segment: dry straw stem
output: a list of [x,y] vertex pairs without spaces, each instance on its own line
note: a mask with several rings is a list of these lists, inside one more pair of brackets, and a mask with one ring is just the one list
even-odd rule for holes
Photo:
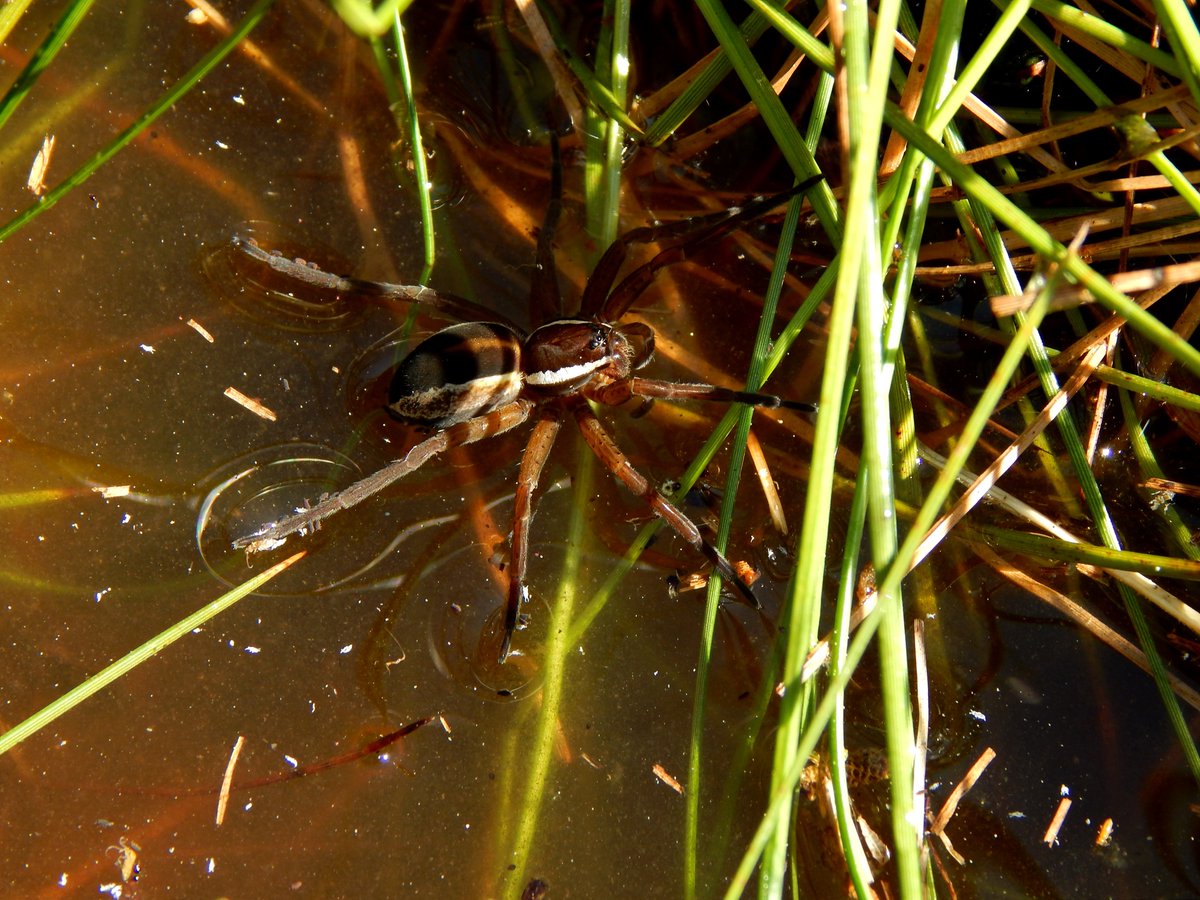
[[[1025,570],[1014,566],[981,541],[967,541],[972,550],[999,574],[1040,599],[1071,619],[1098,639],[1148,673],[1150,668],[1143,651],[1067,596],[1029,575]],[[1200,711],[1200,693],[1173,674],[1168,675],[1172,688],[1178,697],[1196,710]]]
[[[1200,259],[1189,262],[1113,274],[1108,279],[1113,288],[1128,294],[1158,288],[1168,288],[1200,281]],[[1071,285],[1057,290],[1051,298],[1048,311],[1059,311],[1095,301],[1095,296],[1086,288],[1079,285]],[[990,303],[993,315],[999,318],[1010,316],[1028,309],[1032,301],[1024,295],[1006,295],[992,296]]]
[[965,865],[966,861],[954,848],[945,830],[955,812],[960,801],[979,779],[985,770],[996,757],[995,751],[988,746],[980,755],[972,766],[951,792],[931,824],[929,831],[940,839],[944,847],[960,865]]

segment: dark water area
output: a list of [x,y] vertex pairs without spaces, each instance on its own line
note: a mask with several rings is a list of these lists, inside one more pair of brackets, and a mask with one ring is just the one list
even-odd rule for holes
[[[549,461],[533,527],[530,621],[508,666],[495,666],[514,491],[526,430],[453,452],[300,542],[310,553],[294,569],[0,757],[1,872],[10,896],[92,895],[120,884],[126,896],[512,896],[536,877],[552,897],[680,895],[685,801],[654,769],[684,780],[704,592],[669,594],[668,577],[704,570],[706,561],[664,530],[570,651],[541,815],[522,871],[514,871],[542,690],[541,649],[554,629],[563,568],[578,566],[574,609],[583,610],[651,515],[597,465],[570,426]],[[423,264],[412,170],[368,51],[319,4],[280,2],[240,50],[83,186],[0,245],[2,283],[0,677],[0,731],[6,730],[134,647],[293,550],[249,558],[229,544],[255,527],[380,467],[425,435],[379,414],[380,385],[399,352],[448,318],[380,303],[309,306],[279,294],[230,249],[233,234],[363,279],[411,283]],[[1198,884],[1190,785],[1147,678],[1016,590],[949,554],[938,560],[942,668],[935,666],[934,806],[987,745],[1000,754],[948,830],[970,864],[946,863],[961,896],[1187,896]],[[439,256],[430,282],[527,327],[536,232],[550,196],[550,147],[530,131],[496,54],[515,18],[466,7],[414,9],[409,34],[434,185]],[[99,3],[5,130],[0,205],[10,215],[31,204],[24,173],[46,134],[56,137],[48,183],[56,184],[129,123],[218,40],[211,26],[188,22],[184,5]],[[761,491],[746,482],[728,555],[757,566],[762,613],[731,600],[720,612],[705,730],[701,886],[705,895],[721,890],[762,814],[774,721],[754,719],[795,543],[771,529]],[[633,314],[659,335],[653,378],[734,383],[743,379],[767,273],[733,237],[662,277]],[[624,190],[622,228],[706,211],[788,184],[776,163],[735,164],[763,135],[748,131],[704,157],[721,189],[698,206],[672,156],[640,149]],[[677,478],[724,410],[659,404],[641,419],[617,409],[601,415],[633,462],[658,484]],[[801,521],[810,423],[797,415],[756,420],[790,523]],[[580,152],[564,150],[565,210],[556,244],[564,292],[576,298],[599,250],[582,225]],[[801,880],[819,896],[841,885],[819,815],[802,809]],[[810,400],[820,374],[820,328],[809,329],[769,389]],[[4,46],[4,79],[19,70],[59,10],[36,4]],[[857,684],[856,741],[882,743],[872,661]],[[1039,843],[1063,784],[1078,802],[1056,848]],[[425,717],[433,720],[377,754],[342,760],[379,737]],[[866,787],[862,802],[876,830],[887,831],[886,788]],[[237,739],[243,738],[223,824],[215,824],[219,789]],[[528,49],[520,51],[529,102],[548,90]],[[1118,822],[1114,847],[1093,849],[1094,829],[1108,815]],[[746,733],[760,729],[745,769],[729,771]],[[230,387],[271,411],[267,419],[229,398]],[[572,513],[583,506],[586,540],[569,540]],[[647,91],[659,83],[658,56],[643,68]],[[725,479],[721,455],[704,480],[717,488]],[[795,269],[811,285],[818,267],[809,260]],[[687,509],[697,519],[713,515],[702,498]]]

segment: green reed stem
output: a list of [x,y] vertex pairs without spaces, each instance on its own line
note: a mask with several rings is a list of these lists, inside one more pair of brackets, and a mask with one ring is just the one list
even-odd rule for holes
[[0,242],[6,239],[34,218],[51,208],[69,192],[80,185],[176,103],[229,54],[263,18],[275,0],[258,0],[233,31],[207,54],[170,89],[132,124],[124,130],[108,145],[62,182],[49,191],[29,207],[0,228]]
[[[594,108],[634,137],[641,139],[644,135],[642,128],[632,120],[626,111],[626,100],[619,94],[615,84],[606,82],[604,73],[592,70],[574,51],[560,23],[545,5],[540,5],[539,9],[549,32],[564,62],[583,87],[586,96]],[[622,82],[627,79],[628,70],[626,65],[621,73]],[[607,0],[606,7],[612,8],[611,0]]]
[[1153,5],[1162,26],[1181,64],[1180,75],[1189,88],[1194,103],[1200,103],[1200,34],[1197,30],[1194,10],[1179,0],[1158,0]]
[[[858,897],[871,897],[866,887],[871,881],[870,869],[853,815],[846,766],[846,740],[844,723],[845,699],[843,691],[831,692],[835,703],[829,726],[827,760],[832,781],[838,832],[849,873]],[[844,544],[844,554],[839,573],[839,583],[836,599],[829,668],[830,677],[836,682],[843,671],[850,635],[850,621],[857,583],[858,561],[864,537],[868,496],[867,481],[861,478],[855,485]]]

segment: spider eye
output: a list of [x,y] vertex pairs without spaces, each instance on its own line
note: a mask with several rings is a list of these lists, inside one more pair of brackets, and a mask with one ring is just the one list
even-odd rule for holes
[[589,350],[598,351],[605,349],[606,343],[606,333],[597,328],[593,332],[588,345]]

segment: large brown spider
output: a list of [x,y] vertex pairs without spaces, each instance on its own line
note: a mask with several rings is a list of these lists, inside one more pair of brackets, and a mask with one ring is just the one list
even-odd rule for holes
[[[499,663],[506,662],[514,630],[525,625],[520,606],[530,599],[525,579],[534,496],[544,465],[565,418],[573,416],[586,442],[604,466],[680,536],[708,558],[719,573],[757,607],[754,594],[719,551],[704,539],[698,527],[634,468],[593,412],[590,402],[619,406],[634,396],[671,400],[714,400],[811,411],[816,407],[762,394],[734,391],[706,384],[676,383],[642,378],[633,374],[650,362],[654,351],[654,332],[642,323],[615,325],[663,267],[686,258],[697,247],[766,212],[817,183],[820,177],[810,179],[785,192],[708,216],[633,229],[618,238],[603,255],[584,288],[577,317],[553,320],[525,335],[513,323],[494,321],[469,321],[447,327],[421,342],[400,362],[392,378],[387,409],[393,416],[434,431],[404,456],[337,493],[234,542],[234,546],[252,552],[276,548],[291,534],[304,534],[333,513],[354,506],[422,466],[440,452],[507,432],[533,418],[534,426],[521,463],[515,495],[509,583]],[[287,277],[333,293],[422,303],[460,318],[478,316],[478,305],[422,286],[394,285],[339,277],[261,249],[247,238],[234,237],[235,249]],[[551,203],[538,243],[538,272],[533,289],[558,294],[550,243],[559,208],[557,176]],[[670,242],[668,246],[613,286],[632,244]]]

